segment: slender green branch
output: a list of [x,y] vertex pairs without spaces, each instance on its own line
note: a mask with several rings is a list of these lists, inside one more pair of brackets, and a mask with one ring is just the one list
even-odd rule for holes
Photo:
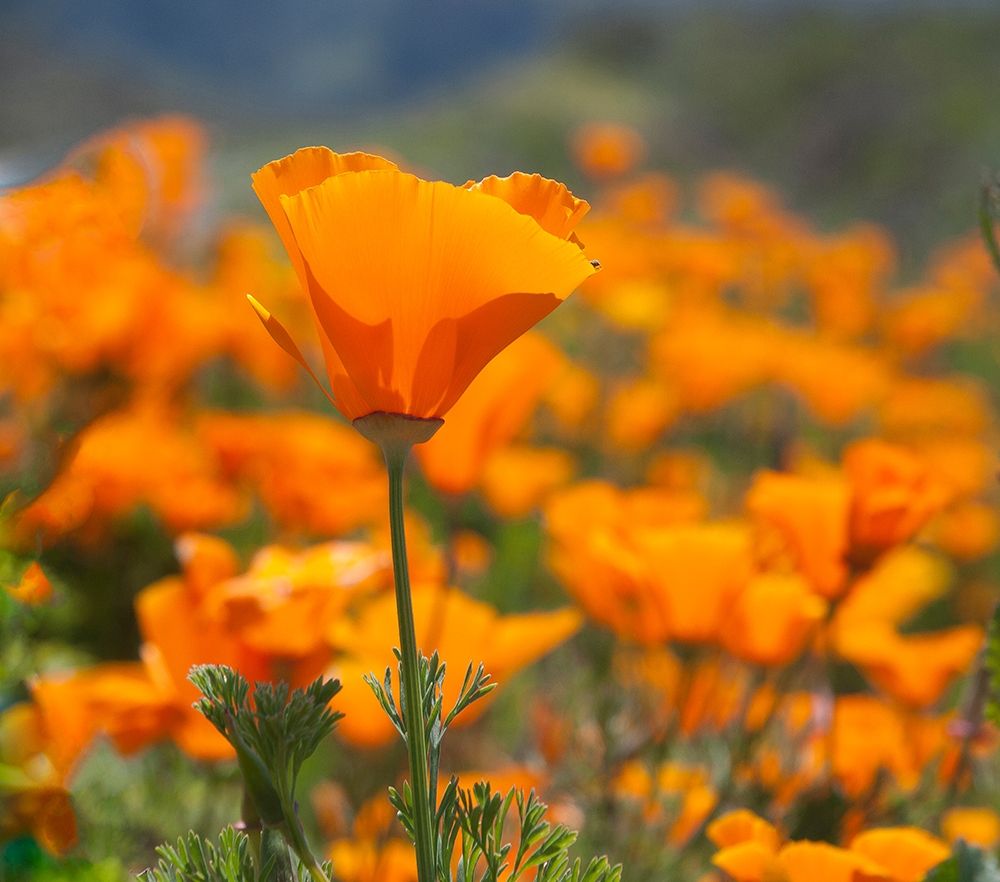
[[996,269],[1000,273],[1000,244],[997,239],[995,225],[1000,209],[1000,176],[993,175],[986,180],[981,187],[978,217],[981,236]]
[[392,449],[387,445],[382,449],[385,455],[389,481],[389,507],[391,540],[401,658],[400,668],[403,711],[410,768],[414,822],[414,834],[419,882],[433,882],[436,876],[434,847],[433,808],[430,803],[427,739],[419,677],[419,658],[416,640],[408,567],[404,522],[403,482],[404,468],[409,449]]

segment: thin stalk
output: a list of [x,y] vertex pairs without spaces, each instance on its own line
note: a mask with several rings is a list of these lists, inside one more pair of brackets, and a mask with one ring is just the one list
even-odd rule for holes
[[313,882],[330,882],[311,850],[306,840],[304,832],[294,812],[290,817],[286,815],[286,821],[280,829],[284,839],[294,852],[299,861],[307,870]]
[[396,601],[401,657],[400,670],[403,704],[413,803],[415,844],[419,882],[434,882],[436,875],[434,849],[433,808],[430,803],[427,741],[419,674],[419,663],[409,577],[404,522],[403,484],[404,467],[410,447],[383,446],[388,471],[390,528]]
[[252,798],[245,785],[242,800],[242,823],[248,838],[249,845],[254,864],[258,868],[262,866],[261,855],[262,823]]

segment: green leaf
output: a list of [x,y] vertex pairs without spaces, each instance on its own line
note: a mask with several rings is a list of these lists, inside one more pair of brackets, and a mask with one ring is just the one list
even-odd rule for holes
[[250,854],[248,839],[245,833],[228,828],[221,833],[217,846],[193,832],[178,839],[176,845],[165,844],[158,848],[159,861],[156,867],[145,870],[137,876],[143,882],[256,882],[256,873]]
[[1000,882],[1000,870],[994,857],[960,840],[954,847],[951,857],[931,869],[924,878],[924,882]]
[[1000,724],[1000,604],[994,610],[987,631],[984,664],[988,678],[988,693],[983,716],[989,721],[995,724]]
[[[304,689],[290,690],[287,683],[256,682],[251,695],[249,682],[236,671],[224,665],[204,665],[193,667],[188,677],[204,695],[195,706],[223,735],[235,749],[245,786],[257,818],[266,828],[277,828],[296,856],[318,875],[318,865],[309,848],[296,808],[295,785],[303,763],[331,733],[342,714],[330,710],[329,703],[341,688],[339,681],[319,678]],[[263,879],[290,880],[292,871],[276,859],[265,867]]]
[[1000,244],[997,240],[996,231],[996,224],[1000,217],[1000,175],[992,174],[982,185],[980,195],[979,218],[980,231],[988,252],[998,272],[1000,272]]

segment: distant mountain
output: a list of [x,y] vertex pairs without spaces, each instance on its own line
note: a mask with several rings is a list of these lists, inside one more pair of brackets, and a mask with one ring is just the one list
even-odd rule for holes
[[167,81],[194,104],[204,103],[214,109],[233,101],[241,112],[252,106],[262,113],[283,115],[322,114],[356,108],[372,101],[401,100],[435,83],[469,74],[495,61],[538,50],[565,16],[563,5],[539,0],[421,0],[405,4],[390,0],[242,0],[238,3],[169,0],[6,0],[0,13],[0,31],[17,34],[57,58],[89,64],[95,72],[110,68],[151,87]]

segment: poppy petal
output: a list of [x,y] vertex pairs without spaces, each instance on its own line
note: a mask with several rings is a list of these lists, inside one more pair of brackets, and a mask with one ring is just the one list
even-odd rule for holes
[[397,169],[395,163],[381,157],[361,152],[338,154],[324,146],[302,147],[288,156],[268,163],[251,176],[252,186],[276,230],[292,262],[303,288],[305,284],[302,262],[289,225],[280,203],[280,196],[294,194],[322,182],[326,178],[347,172],[353,172],[371,169]]
[[334,398],[326,389],[308,363],[291,336],[281,323],[261,304],[251,295],[247,294],[247,299],[266,330],[277,345],[300,365],[332,404],[336,405]]
[[[337,175],[296,195],[280,197],[306,266],[309,289],[320,325],[370,409],[403,412],[422,417],[442,416],[488,360],[546,314],[595,270],[579,248],[544,231],[531,217],[519,214],[501,200],[439,182],[427,182],[400,172],[375,171]],[[365,414],[346,413],[351,419]]]
[[537,174],[514,173],[506,177],[490,176],[479,182],[468,181],[463,188],[477,191],[500,198],[520,213],[533,217],[544,230],[560,238],[568,239],[575,228],[590,209],[589,203],[576,197],[565,185]]

